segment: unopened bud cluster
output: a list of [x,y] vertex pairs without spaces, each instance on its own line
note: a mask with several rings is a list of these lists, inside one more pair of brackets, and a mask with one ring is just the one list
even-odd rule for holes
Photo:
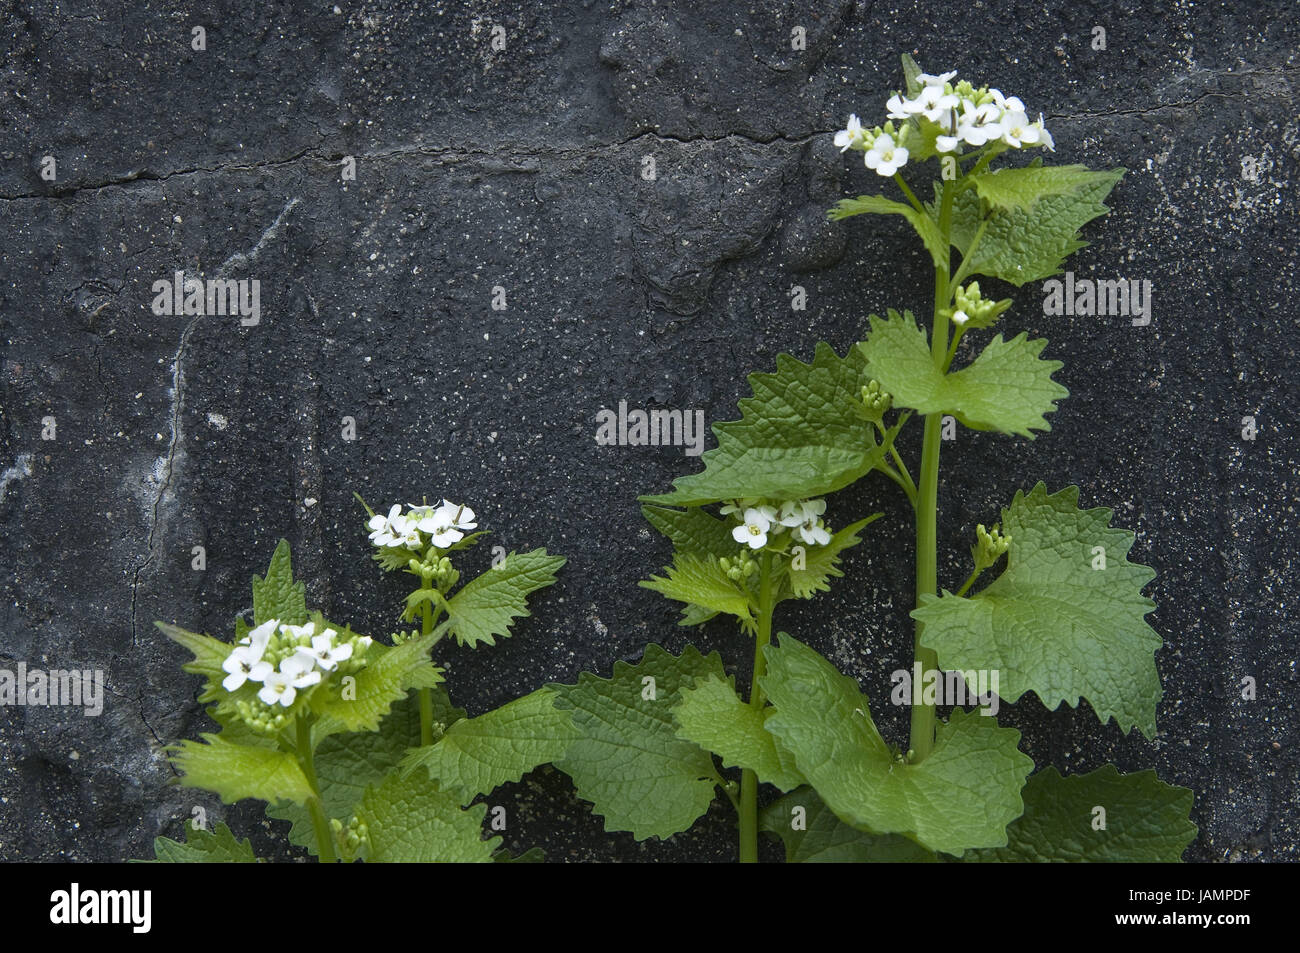
[[757,562],[750,557],[742,550],[741,556],[733,558],[722,557],[718,560],[720,566],[732,580],[742,582],[758,570]]
[[353,815],[346,824],[337,818],[330,818],[330,824],[331,830],[340,854],[345,858],[355,858],[362,846],[368,843],[369,837],[368,826]]
[[1002,533],[996,523],[991,529],[987,529],[983,524],[979,524],[976,531],[977,543],[972,548],[972,553],[977,569],[982,569],[990,567],[1003,555],[1008,551],[1011,541],[1011,537]]
[[892,395],[884,390],[877,380],[873,379],[861,388],[861,396],[869,419],[879,422],[892,406]]
[[954,305],[947,313],[953,323],[960,331],[991,326],[1001,314],[1011,306],[1011,299],[994,300],[983,298],[978,281],[973,281],[957,289],[954,295]]

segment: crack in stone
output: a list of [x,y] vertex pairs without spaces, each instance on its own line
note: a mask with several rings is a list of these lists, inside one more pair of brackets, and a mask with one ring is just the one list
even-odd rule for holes
[[31,192],[12,195],[0,195],[0,200],[11,201],[70,198],[85,192],[97,192],[112,188],[126,187],[136,182],[164,182],[176,177],[205,174],[219,174],[229,172],[251,171],[293,164],[304,158],[316,157],[309,148],[287,157],[249,163],[223,163],[212,167],[198,166],[157,173],[141,170],[116,178],[107,179],[101,182],[78,185],[70,185],[41,192]]
[[[153,504],[151,523],[146,545],[147,558],[135,569],[132,586],[131,617],[132,646],[137,646],[137,600],[141,574],[154,560],[155,538],[159,520],[159,513],[163,500],[171,486],[175,470],[176,453],[182,439],[183,379],[183,359],[191,334],[206,315],[196,315],[182,333],[172,366],[172,394],[169,443],[167,451],[163,477]],[[267,243],[275,237],[288,214],[301,202],[301,197],[293,197],[284,207],[271,224],[267,227],[249,252],[235,252],[216,269],[215,277],[221,277],[228,268],[246,265],[258,256]]]
[[[596,147],[576,147],[565,149],[546,149],[503,150],[426,146],[403,146],[388,150],[360,154],[340,152],[322,153],[306,149],[287,157],[250,163],[233,162],[209,167],[199,166],[158,173],[143,171],[122,177],[84,185],[72,185],[46,192],[33,192],[0,196],[2,202],[72,198],[84,192],[98,192],[112,188],[124,188],[138,182],[164,182],[176,177],[253,171],[290,165],[306,160],[328,164],[341,162],[346,156],[361,160],[399,159],[416,156],[460,161],[478,158],[526,161],[542,158],[572,158],[630,144],[644,138],[686,144],[701,142],[723,142],[738,138],[761,146],[780,142],[795,145],[803,144],[818,135],[832,133],[836,130],[815,130],[801,136],[778,133],[765,137],[743,132],[730,133],[720,136],[677,136],[657,132],[650,128],[642,128],[626,138]],[[513,169],[506,168],[500,171],[537,172],[536,166],[521,166]]]
[[1153,106],[1129,109],[1120,109],[1097,112],[1084,112],[1053,114],[1046,116],[1046,120],[1087,120],[1108,118],[1118,116],[1143,116],[1165,110],[1183,110],[1191,108],[1208,98],[1215,97],[1229,99],[1236,98],[1228,93],[1207,92],[1190,100],[1182,102],[1157,104]]

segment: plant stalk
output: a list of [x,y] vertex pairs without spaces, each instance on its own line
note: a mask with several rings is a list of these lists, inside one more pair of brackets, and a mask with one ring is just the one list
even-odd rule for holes
[[[916,519],[916,604],[919,609],[925,595],[937,595],[937,495],[942,422],[942,413],[936,412],[925,416],[920,479],[915,505]],[[936,267],[933,323],[931,338],[932,357],[938,370],[944,373],[948,349],[949,321],[945,311],[950,302],[952,292],[949,266]],[[936,717],[935,705],[923,703],[912,707],[909,739],[910,759],[914,764],[923,761],[933,749]],[[923,625],[918,621],[915,626],[914,643],[914,660],[920,663],[922,676],[938,667],[937,654],[921,645]],[[954,183],[946,180],[943,185],[939,225],[945,244],[949,242]]]
[[296,727],[296,755],[312,791],[312,796],[306,801],[317,844],[318,857],[321,863],[334,863],[337,859],[335,854],[333,838],[320,796],[318,782],[314,768],[310,724],[306,718],[298,715]]
[[[433,717],[433,707],[432,690],[427,687],[423,687],[418,690],[421,746],[429,746],[433,741],[432,721]],[[427,635],[431,633],[433,628],[433,620],[432,603],[428,601],[421,601],[422,617],[422,634]],[[423,583],[423,588],[431,588],[431,580]]]
[[[770,642],[774,609],[771,572],[772,553],[764,552],[760,564],[760,586],[758,624],[752,673],[749,705],[761,711],[766,701],[760,682],[766,668],[764,649]],[[757,840],[758,835],[757,812],[757,796],[758,780],[754,771],[745,768],[742,773],[739,813],[739,858],[741,863],[756,863],[758,859]]]

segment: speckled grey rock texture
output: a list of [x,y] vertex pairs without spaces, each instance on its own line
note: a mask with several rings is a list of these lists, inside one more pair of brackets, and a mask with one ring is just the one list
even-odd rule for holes
[[[964,578],[970,535],[1022,486],[1072,484],[1138,534],[1133,558],[1153,566],[1164,696],[1155,743],[1100,725],[1089,708],[1048,712],[1030,698],[1005,714],[1037,762],[1083,772],[1110,760],[1192,788],[1200,833],[1188,860],[1300,860],[1295,419],[1300,18],[1291,0],[1238,4],[1088,2],[667,2],[223,4],[199,15],[165,3],[17,1],[0,8],[0,369],[0,664],[104,669],[109,693],[102,717],[56,708],[0,709],[0,858],[114,860],[143,855],[158,832],[177,836],[195,804],[270,850],[278,829],[245,804],[234,809],[174,786],[161,747],[207,728],[182,652],[156,633],[156,618],[224,636],[280,536],[290,539],[313,604],[362,631],[389,632],[403,591],[370,563],[353,491],[376,503],[446,495],[471,502],[502,546],[545,546],[571,561],[512,639],[491,650],[446,652],[454,698],[473,713],[588,668],[604,674],[649,642],[717,648],[735,671],[750,649],[727,625],[678,629],[674,607],[635,583],[665,563],[668,547],[641,520],[636,498],[699,466],[678,447],[597,447],[595,413],[618,403],[703,410],[708,422],[733,418],[750,370],[769,370],[782,350],[807,358],[822,338],[841,351],[861,335],[869,312],[927,305],[930,267],[902,221],[823,221],[834,199],[874,188],[873,176],[829,142],[849,112],[881,118],[903,53],[1020,96],[1054,130],[1058,161],[1130,169],[1071,266],[1079,276],[1151,280],[1154,320],[1043,316],[1041,286],[1017,289],[1005,327],[1047,337],[1070,395],[1036,442],[964,431],[946,449],[941,495],[941,585]],[[910,660],[911,545],[904,504],[886,481],[868,481],[832,499],[833,523],[885,510],[832,592],[777,619],[882,696],[889,672]],[[544,768],[490,798],[511,807],[508,847],[543,846],[552,860],[731,860],[735,835],[722,805],[668,844],[607,833],[558,773]],[[151,284],[175,273],[260,280],[261,322],[153,315]],[[902,732],[901,714],[878,705],[885,732]],[[793,284],[807,289],[807,311],[791,311]],[[206,547],[207,571],[190,569],[194,545]],[[358,440],[341,439],[342,417],[356,418]],[[206,27],[206,51],[191,49],[193,26]],[[1257,700],[1241,699],[1242,678],[1257,680]],[[56,158],[55,182],[41,178],[43,156]],[[341,178],[344,156],[356,158],[356,181]],[[791,50],[793,28],[805,28],[807,49]],[[41,440],[44,417],[56,418],[56,439]]]

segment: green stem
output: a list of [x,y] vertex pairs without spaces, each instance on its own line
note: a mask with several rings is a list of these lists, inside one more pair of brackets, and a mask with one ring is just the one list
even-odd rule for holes
[[[432,721],[433,717],[433,707],[432,690],[427,687],[423,687],[418,690],[421,746],[429,746],[433,741]],[[421,601],[422,617],[422,635],[429,635],[433,630],[433,614],[431,601]],[[430,580],[423,583],[422,588],[432,588]]]
[[[919,608],[923,595],[937,593],[937,486],[942,416],[939,412],[926,415],[923,443],[921,478],[916,509],[916,600]],[[935,725],[935,705],[923,703],[912,707],[910,737],[911,760],[915,763],[927,757],[933,745]],[[921,663],[921,674],[937,668],[937,658],[934,651],[921,647],[922,624],[917,622],[914,639],[914,659]]]
[[320,796],[318,783],[314,767],[310,724],[307,718],[299,715],[297,719],[296,734],[296,753],[299,763],[312,791],[312,796],[308,798],[307,805],[316,840],[319,860],[323,863],[336,863],[333,838]]
[[[937,494],[942,422],[942,413],[926,414],[923,441],[921,467],[916,506],[916,605],[920,607],[923,596],[937,594]],[[938,267],[936,271],[931,351],[936,367],[942,370],[948,347],[949,320],[944,313],[952,295],[948,267]],[[912,707],[910,731],[910,758],[914,763],[924,760],[933,748],[936,715],[934,705],[921,703]],[[922,675],[937,668],[937,655],[921,646],[922,624],[917,622],[914,637],[914,659],[921,664]],[[940,220],[940,228],[946,243],[950,233],[953,184],[947,180],[943,186]]]
[[951,282],[951,286],[955,290],[968,275],[975,261],[974,254],[985,232],[989,219],[984,219],[980,224],[970,244],[967,248],[960,265]]
[[904,193],[915,210],[924,214],[924,208],[913,192],[899,173],[895,173],[894,177],[896,182]]
[[955,594],[958,597],[964,596],[982,573],[983,568],[977,566],[960,588]]
[[[770,641],[774,603],[771,567],[772,556],[770,552],[763,552],[760,565],[760,585],[758,621],[749,703],[751,707],[761,710],[766,700],[759,681],[765,673],[765,656],[763,650]],[[740,842],[739,849],[741,863],[756,863],[758,859],[757,848],[757,776],[752,770],[744,769],[742,773],[739,819]]]

